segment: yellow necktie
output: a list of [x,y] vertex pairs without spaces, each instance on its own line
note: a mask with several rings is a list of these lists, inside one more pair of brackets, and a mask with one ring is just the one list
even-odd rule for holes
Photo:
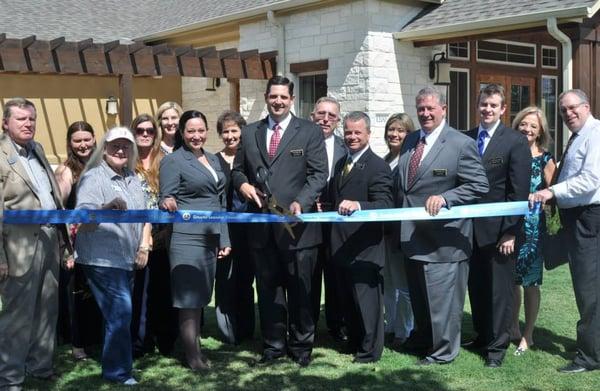
[[354,163],[352,158],[348,158],[343,170],[343,177],[345,177],[349,174],[353,167],[353,165]]

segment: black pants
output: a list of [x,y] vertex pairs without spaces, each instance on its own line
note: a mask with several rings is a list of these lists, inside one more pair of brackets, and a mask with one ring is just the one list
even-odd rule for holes
[[74,270],[68,270],[61,268],[59,274],[59,298],[58,335],[60,341],[65,343],[70,342],[75,348],[81,348],[101,344],[103,339],[102,331],[103,325],[103,319],[99,309],[87,283],[83,270],[79,264],[75,264]]
[[591,205],[583,207],[578,207],[560,210],[561,222],[568,235],[569,263],[575,296],[580,318],[577,324],[577,351],[574,363],[590,369],[600,369],[600,205]]
[[147,268],[136,271],[132,296],[133,306],[132,322],[131,327],[133,348],[135,354],[153,351],[156,345],[162,355],[170,355],[173,350],[174,344],[178,335],[178,316],[177,309],[172,306],[170,267],[167,249],[156,249],[149,253]]
[[251,249],[252,257],[255,263],[260,322],[265,355],[278,357],[289,353],[294,359],[311,355],[315,332],[313,308],[311,298],[313,274],[317,255],[317,247],[295,250],[279,250],[273,241],[271,246],[259,249]]
[[471,258],[468,285],[469,296],[472,310],[473,327],[477,334],[477,343],[482,346],[484,355],[489,359],[502,360],[510,343],[510,330],[512,322],[514,303],[515,269],[515,253],[508,256],[500,255],[494,243],[480,248],[475,244],[473,250],[473,254]]
[[224,259],[218,260],[216,272],[215,293],[216,314],[218,327],[225,341],[232,344],[237,344],[247,339],[252,339],[255,328],[254,293],[253,283],[254,279],[254,264],[250,256],[247,244],[246,230],[251,228],[244,224],[231,224],[229,227],[230,237],[232,244],[232,253]]
[[321,303],[321,288],[324,284],[325,294],[325,316],[327,328],[331,331],[335,331],[340,329],[345,326],[343,312],[344,314],[343,303],[343,290],[340,283],[340,279],[336,276],[337,270],[336,266],[332,264],[329,247],[329,239],[324,239],[324,243],[319,246],[317,263],[315,269],[312,286],[313,305],[315,322],[315,328],[320,317]]
[[344,294],[344,316],[347,321],[347,325],[350,349],[356,353],[355,358],[356,362],[373,362],[379,360],[383,352],[384,342],[383,297],[383,278],[380,267],[374,263],[356,261],[349,265],[336,267],[336,271],[340,275]]

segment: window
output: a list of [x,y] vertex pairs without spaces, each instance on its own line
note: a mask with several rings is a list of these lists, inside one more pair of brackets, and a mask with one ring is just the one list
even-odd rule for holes
[[531,99],[530,95],[531,93],[531,89],[529,85],[525,84],[515,84],[510,85],[510,118],[509,123],[511,124],[519,112],[530,105]]
[[546,46],[542,46],[542,67],[545,68],[550,68],[555,69],[558,67],[557,54],[558,51],[556,47]]
[[[555,76],[542,75],[541,96],[541,107],[546,115],[548,123],[548,130],[553,140],[556,140],[557,116],[557,77]],[[552,151],[556,157],[557,156],[556,149],[556,142],[554,142],[549,147],[549,151]]]
[[497,40],[477,41],[477,57],[478,61],[484,62],[508,64],[526,66],[536,66],[536,45],[534,44],[519,43]]
[[299,75],[299,107],[298,117],[308,119],[314,107],[316,100],[327,95],[327,74],[316,74],[312,75]]
[[448,58],[450,59],[469,60],[469,42],[463,42],[461,43],[451,43],[447,45],[447,50]]
[[450,74],[451,83],[448,90],[448,123],[456,129],[465,130],[469,128],[469,71],[465,69],[451,69]]

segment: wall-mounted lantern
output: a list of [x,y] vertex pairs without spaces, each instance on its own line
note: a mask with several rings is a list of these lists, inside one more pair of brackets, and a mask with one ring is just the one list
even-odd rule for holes
[[451,84],[450,77],[450,70],[451,64],[446,58],[445,52],[442,52],[434,54],[433,58],[429,63],[429,78],[434,80],[434,85],[446,85],[446,86]]
[[106,114],[111,115],[117,115],[118,113],[118,99],[113,96],[109,96],[106,102]]

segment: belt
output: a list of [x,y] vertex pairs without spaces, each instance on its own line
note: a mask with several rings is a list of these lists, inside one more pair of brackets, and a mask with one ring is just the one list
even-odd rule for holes
[[56,224],[47,223],[45,224],[44,224],[39,225],[43,228],[51,229],[56,228],[59,226]]

